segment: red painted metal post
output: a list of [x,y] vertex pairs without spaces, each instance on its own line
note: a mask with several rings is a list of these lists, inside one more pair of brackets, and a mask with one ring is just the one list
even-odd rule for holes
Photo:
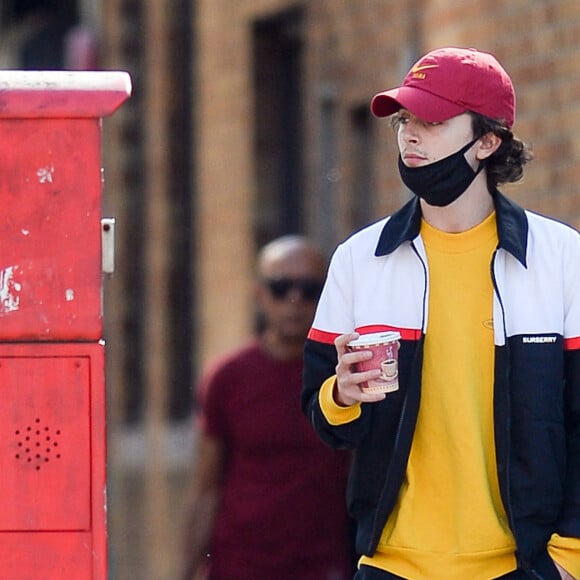
[[0,75],[0,336],[0,423],[3,432],[0,442],[0,470],[4,487],[0,499],[0,577],[15,580],[105,580],[107,574],[105,384],[102,332],[102,196],[101,131],[102,118],[111,114],[130,96],[131,86],[127,72],[4,71]]

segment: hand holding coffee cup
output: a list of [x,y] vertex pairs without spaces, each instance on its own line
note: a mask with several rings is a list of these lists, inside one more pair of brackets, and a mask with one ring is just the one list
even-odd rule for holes
[[400,333],[392,331],[362,335],[346,345],[349,351],[367,350],[372,352],[372,357],[367,360],[357,363],[357,371],[361,372],[372,369],[381,369],[381,375],[360,385],[364,393],[389,393],[398,390],[399,386],[398,379],[398,356]]

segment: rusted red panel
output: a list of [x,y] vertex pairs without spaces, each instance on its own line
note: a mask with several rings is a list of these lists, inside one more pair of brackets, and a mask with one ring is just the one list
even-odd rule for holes
[[49,71],[1,71],[0,76],[0,259],[0,340],[97,340],[102,336],[101,267],[101,117],[112,113],[130,95],[130,80],[127,73],[112,71],[79,72]]
[[0,173],[0,271],[0,339],[66,340],[97,339],[102,335],[101,320],[101,266],[100,255],[101,184],[100,129],[98,119],[48,119],[41,122],[33,120],[0,120],[0,142],[2,149],[2,169]]
[[[0,578],[62,580],[62,570],[74,569],[74,580],[106,579],[106,453],[104,367],[104,347],[100,343],[89,344],[0,344],[0,398],[6,403],[0,407],[0,423],[3,433],[0,443],[0,471],[3,475],[3,491],[0,495]],[[43,562],[43,553],[47,562],[55,562],[55,572],[51,575],[42,567],[43,576],[35,576],[35,567],[28,568],[32,561]],[[18,574],[9,574],[8,564],[23,567]]]
[[0,423],[5,430],[4,442],[0,449],[0,472],[4,474],[3,492],[0,496],[0,530],[88,530],[90,526],[90,377],[90,361],[89,357],[26,356],[10,357],[0,356],[0,389],[2,400],[10,401],[10,405],[0,406]]

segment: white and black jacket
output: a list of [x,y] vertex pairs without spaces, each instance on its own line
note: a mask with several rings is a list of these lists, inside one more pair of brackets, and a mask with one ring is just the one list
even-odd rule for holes
[[[327,280],[306,345],[302,407],[322,440],[333,447],[355,450],[348,492],[349,508],[357,523],[357,552],[372,556],[396,499],[405,473],[419,407],[424,334],[428,326],[429,272],[420,231],[421,209],[416,197],[394,214],[354,234],[337,248],[332,258]],[[566,537],[580,537],[580,235],[571,226],[525,211],[496,190],[494,196],[499,242],[490,266],[494,289],[493,320],[495,351],[494,415],[497,470],[503,502],[517,546],[516,557],[520,568],[539,578],[558,578],[547,553],[547,542],[554,531]],[[333,341],[338,335],[355,330],[364,333],[389,329],[398,330],[402,336],[399,358],[399,390],[380,403],[363,404],[359,418],[341,425],[330,425],[321,410],[318,395],[322,383],[335,373],[336,355]]]

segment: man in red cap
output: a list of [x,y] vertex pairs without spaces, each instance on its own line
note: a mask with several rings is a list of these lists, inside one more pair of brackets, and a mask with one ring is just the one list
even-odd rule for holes
[[[331,446],[355,450],[348,492],[349,509],[357,522],[357,549],[361,555],[356,580],[410,579],[414,580],[569,579],[580,578],[580,235],[570,227],[522,209],[500,192],[497,186],[520,180],[532,153],[514,134],[515,94],[509,75],[492,55],[472,49],[444,48],[428,53],[413,66],[400,87],[376,94],[370,106],[377,117],[393,117],[400,155],[398,165],[402,181],[415,196],[397,212],[353,235],[336,249],[305,349],[305,371],[301,405],[321,438]],[[371,351],[350,351],[347,344],[363,334],[397,330],[401,336],[398,358],[399,389],[388,394],[364,392],[360,385],[379,376],[380,370],[358,371],[357,364],[372,357]]]

